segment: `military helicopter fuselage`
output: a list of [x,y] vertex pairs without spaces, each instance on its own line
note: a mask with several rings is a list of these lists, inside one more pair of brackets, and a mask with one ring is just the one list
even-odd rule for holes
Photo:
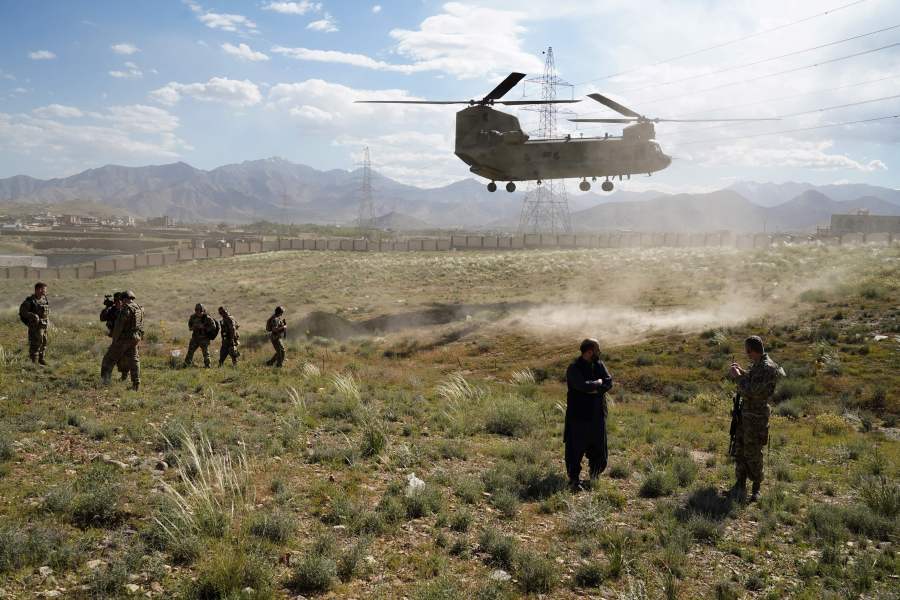
[[489,179],[488,190],[494,192],[497,188],[496,181],[506,181],[506,191],[513,192],[516,188],[515,182],[573,178],[580,178],[579,188],[586,192],[592,187],[588,179],[604,178],[601,188],[607,192],[613,189],[612,178],[618,176],[620,180],[633,174],[651,174],[670,166],[672,158],[663,153],[655,138],[655,122],[708,122],[745,121],[749,119],[670,119],[648,118],[599,93],[588,94],[589,98],[619,113],[620,117],[584,118],[569,119],[574,122],[621,124],[625,126],[621,137],[566,137],[549,139],[531,139],[522,129],[517,117],[493,108],[495,105],[518,106],[574,103],[580,100],[543,99],[539,100],[502,100],[504,96],[526,76],[521,73],[512,73],[480,100],[360,100],[361,103],[429,105],[469,105],[456,114],[455,154],[468,165],[473,173]]
[[519,181],[573,178],[607,178],[629,176],[633,174],[650,174],[666,168],[671,164],[671,158],[663,153],[660,147],[653,139],[655,133],[653,124],[649,122],[636,123],[625,128],[621,137],[576,137],[568,136],[552,139],[532,139],[523,131],[517,117],[488,106],[476,105],[459,111],[456,116],[455,154],[468,165],[473,173],[494,181]]

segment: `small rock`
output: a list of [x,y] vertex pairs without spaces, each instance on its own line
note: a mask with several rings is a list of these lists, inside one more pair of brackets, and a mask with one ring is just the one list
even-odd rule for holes
[[48,598],[57,598],[62,596],[62,592],[58,590],[50,590],[40,593],[41,597]]
[[334,527],[333,525],[333,530],[338,531],[342,531],[347,529],[348,528],[344,525],[335,525]]
[[98,559],[94,559],[87,562],[86,565],[88,569],[93,570],[97,569],[104,564],[102,560]]
[[168,463],[162,460],[159,460],[156,464],[154,468],[157,470],[162,471],[166,471],[169,467]]
[[38,570],[38,572],[41,576],[45,578],[51,575],[53,572],[52,568],[48,566],[41,566]]
[[249,596],[253,595],[256,592],[253,588],[248,586],[242,589],[242,594]]
[[137,594],[140,590],[140,586],[136,584],[132,583],[129,583],[124,586],[127,592],[131,594]]
[[490,573],[489,578],[494,581],[504,582],[512,579],[511,575],[507,572],[501,569],[496,569]]

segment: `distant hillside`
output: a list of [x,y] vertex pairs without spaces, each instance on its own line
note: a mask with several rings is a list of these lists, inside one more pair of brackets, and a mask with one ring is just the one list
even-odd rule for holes
[[[281,222],[344,225],[356,222],[362,172],[338,170],[322,171],[276,158],[226,165],[206,172],[182,162],[146,167],[103,166],[65,178],[42,180],[20,175],[0,180],[0,204],[57,205],[101,207],[113,213],[125,212],[141,217],[168,215],[180,221],[195,221],[248,223],[264,220]],[[738,182],[724,190],[703,194],[666,194],[655,191],[633,192],[624,181],[610,195],[596,191],[575,195],[572,181],[568,198],[577,230],[648,229],[678,231],[728,229],[737,231],[762,230],[808,230],[828,222],[831,213],[866,208],[877,214],[896,214],[900,204],[900,190],[857,184],[819,186],[803,183],[768,183]],[[385,215],[385,227],[403,230],[446,228],[509,230],[517,228],[527,183],[519,184],[519,191],[488,193],[484,182],[468,179],[437,188],[418,188],[372,173],[375,214]]]
[[681,232],[727,230],[736,232],[781,231],[807,232],[830,222],[830,215],[838,213],[851,213],[861,208],[867,209],[873,214],[900,215],[900,206],[875,197],[865,197],[842,202],[835,201],[815,190],[808,190],[788,201],[773,207],[757,206],[732,189],[704,194],[685,194],[661,196],[655,199],[639,203],[609,203],[573,214],[573,224],[580,231],[623,229],[645,231],[672,231]]

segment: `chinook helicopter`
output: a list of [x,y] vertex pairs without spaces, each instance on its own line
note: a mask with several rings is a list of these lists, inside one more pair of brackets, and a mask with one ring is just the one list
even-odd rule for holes
[[766,119],[670,119],[648,118],[600,94],[592,94],[588,97],[618,112],[623,118],[582,118],[569,120],[582,123],[628,123],[621,137],[573,137],[569,135],[550,139],[532,139],[522,129],[517,117],[492,108],[496,104],[509,106],[577,103],[581,100],[500,100],[526,76],[521,73],[512,73],[480,100],[435,101],[421,100],[364,100],[356,103],[390,104],[469,105],[456,114],[455,154],[470,167],[470,172],[490,180],[486,187],[491,193],[497,190],[497,181],[506,181],[506,191],[515,192],[517,181],[536,181],[539,186],[543,179],[580,178],[579,188],[583,191],[591,190],[589,179],[605,178],[600,188],[605,192],[613,191],[613,178],[629,178],[633,174],[651,174],[670,166],[672,158],[663,153],[655,138],[655,122],[716,122],[770,120]]

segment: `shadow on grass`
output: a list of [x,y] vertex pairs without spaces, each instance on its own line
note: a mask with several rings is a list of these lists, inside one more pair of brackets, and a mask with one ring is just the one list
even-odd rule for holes
[[734,511],[736,504],[729,494],[722,494],[714,487],[708,486],[693,490],[688,496],[684,506],[679,508],[676,512],[676,516],[682,521],[688,520],[693,516],[702,516],[711,520],[720,521],[729,516]]

